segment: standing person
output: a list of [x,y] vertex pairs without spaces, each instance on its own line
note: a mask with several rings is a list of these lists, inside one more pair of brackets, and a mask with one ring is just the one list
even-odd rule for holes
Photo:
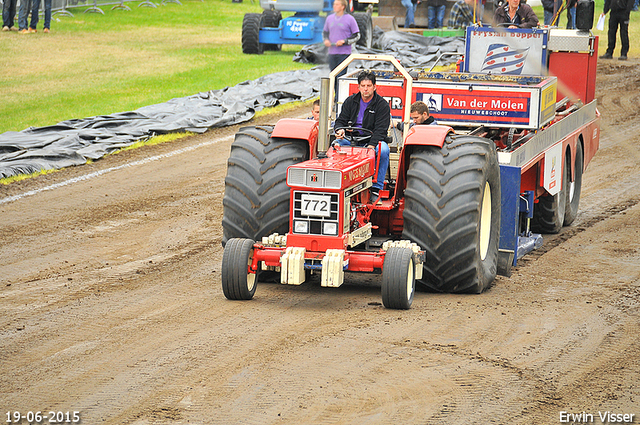
[[379,156],[379,163],[376,180],[370,189],[370,193],[374,199],[378,198],[379,192],[383,187],[384,181],[389,163],[389,147],[384,140],[389,129],[391,116],[389,103],[376,92],[376,75],[370,71],[362,71],[358,76],[358,91],[344,101],[341,112],[335,123],[337,141],[341,144],[349,144],[345,141],[341,142],[345,135],[345,130],[340,127],[358,127],[367,129],[373,132],[370,138],[361,143],[364,147],[375,148],[376,156]]
[[567,5],[567,29],[576,29],[576,18],[577,0],[568,0]]
[[417,8],[417,5],[421,3],[421,0],[401,0],[401,4],[405,7],[406,11],[405,21],[404,24],[404,28],[411,28],[415,27],[415,12]]
[[608,36],[608,46],[604,55],[600,56],[601,59],[611,59],[616,45],[616,35],[618,27],[620,27],[621,49],[621,54],[618,60],[627,60],[627,56],[629,49],[629,44],[628,29],[630,17],[630,13],[634,4],[634,0],[605,0],[602,16],[611,11],[609,19]]
[[494,15],[494,20],[495,24],[506,24],[510,28],[532,28],[538,26],[539,24],[538,18],[532,8],[527,3],[520,3],[520,0],[508,0],[508,2],[505,6],[496,8]]
[[[20,4],[19,13],[19,17],[18,21],[19,25],[19,32],[22,34],[33,33],[37,33],[36,27],[38,19],[39,0],[21,0]],[[32,24],[28,25],[28,21],[29,13],[31,13],[31,23]]]
[[3,11],[2,15],[3,19],[3,26],[2,31],[18,30],[14,25],[16,13],[17,0],[4,0],[3,5]]
[[[360,39],[359,28],[355,19],[352,15],[346,13],[347,5],[347,0],[335,0],[333,3],[333,11],[335,12],[327,17],[323,30],[324,45],[328,47],[328,57],[330,69],[333,70],[351,54],[352,46]],[[337,77],[345,74],[347,69],[344,69]]]
[[[473,9],[474,0],[458,0],[451,8],[449,20],[448,27],[456,29],[463,28],[474,24],[474,10]],[[475,22],[479,22],[480,20],[478,17]],[[476,16],[479,16],[478,12]]]
[[44,22],[43,31],[44,33],[48,33],[50,32],[50,28],[52,11],[52,0],[44,0]]
[[544,22],[543,20],[545,26],[549,26],[554,24],[554,18],[555,14],[559,11],[562,5],[562,0],[542,0],[543,9],[544,13]]
[[443,27],[444,16],[446,7],[446,0],[427,0],[428,24],[429,29],[439,28]]

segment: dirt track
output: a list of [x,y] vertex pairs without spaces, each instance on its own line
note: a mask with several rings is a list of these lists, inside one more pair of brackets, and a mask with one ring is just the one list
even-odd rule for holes
[[307,283],[300,288],[261,283],[252,302],[230,302],[224,298],[220,284],[222,201],[226,161],[235,127],[168,144],[118,155],[90,164],[0,189],[0,200],[96,172],[95,176],[0,204],[0,416],[6,422],[6,411],[79,411],[83,424],[488,424],[559,424],[561,411],[594,414],[594,423],[601,423],[597,411],[634,414],[634,423],[640,423],[640,119],[640,67],[637,62],[599,64],[597,93],[603,120],[600,150],[584,175],[581,211],[577,221],[558,236],[545,238],[545,247],[523,260],[511,278],[498,278],[494,287],[484,294],[467,296],[418,293],[410,311],[384,310],[376,280],[331,290]]

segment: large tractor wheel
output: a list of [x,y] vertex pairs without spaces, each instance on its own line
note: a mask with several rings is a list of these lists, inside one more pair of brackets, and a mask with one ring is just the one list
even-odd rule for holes
[[262,14],[256,13],[248,13],[244,15],[242,27],[242,51],[246,54],[262,54],[265,46],[259,42],[259,32],[262,25]]
[[290,190],[286,183],[286,171],[288,166],[308,159],[308,144],[306,140],[270,138],[274,126],[259,126],[255,127],[244,127],[237,133],[229,156],[223,203],[223,243],[232,238],[246,238],[260,241],[262,237],[275,233],[285,234],[288,230]]
[[[576,145],[576,151],[574,169],[574,181],[568,183],[568,186],[564,220],[564,225],[567,226],[572,224],[576,218],[578,213],[581,191],[582,179],[584,163],[584,159],[582,146],[579,141]],[[569,156],[568,161],[571,160]]]
[[403,238],[412,240],[427,251],[422,278],[417,284],[426,289],[441,292],[459,292],[480,293],[491,285],[497,273],[498,247],[500,229],[501,203],[500,173],[494,143],[487,139],[470,136],[448,136],[442,148],[430,146],[416,146],[411,154],[405,193],[405,201]]
[[362,47],[371,48],[372,46],[373,28],[372,19],[370,15],[366,13],[354,13],[353,15],[358,25],[360,33],[360,38],[357,43],[357,45]]
[[223,253],[221,277],[223,292],[226,298],[232,300],[248,300],[252,299],[255,293],[258,279],[256,273],[249,273],[248,268],[251,264],[253,256],[253,246],[255,242],[249,239],[243,239],[236,238],[228,240]]
[[413,252],[410,248],[392,247],[387,250],[385,255],[382,273],[382,286],[381,290],[383,303],[386,308],[397,309],[408,309],[411,307],[415,290],[415,282]]
[[567,203],[568,167],[566,164],[563,168],[561,191],[554,195],[541,196],[534,205],[533,217],[531,221],[531,230],[538,233],[553,234],[559,233],[563,226],[565,219],[565,215]]
[[[262,21],[261,28],[278,28],[282,19],[281,11],[269,10],[264,10],[262,14]],[[263,46],[264,50],[273,51],[281,51],[282,45],[280,44],[264,44]]]

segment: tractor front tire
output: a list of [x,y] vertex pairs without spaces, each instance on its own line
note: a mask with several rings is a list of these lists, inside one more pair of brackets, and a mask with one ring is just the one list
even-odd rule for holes
[[353,16],[359,28],[360,38],[357,43],[357,46],[361,46],[369,49],[372,47],[373,27],[371,15],[367,13],[354,13]]
[[582,146],[579,142],[576,145],[576,151],[574,167],[574,178],[573,182],[569,182],[566,193],[567,198],[566,203],[564,221],[564,226],[568,226],[572,224],[576,218],[578,213],[581,191],[584,162],[584,158]]
[[490,287],[497,273],[498,247],[500,229],[501,201],[500,173],[494,144],[491,140],[470,136],[447,136],[442,148],[435,146],[415,146],[410,157],[405,198],[403,238],[411,240],[427,251],[423,272],[423,278],[417,282],[421,288],[438,292],[469,293],[480,293]]
[[411,307],[415,291],[415,267],[413,259],[413,252],[410,248],[392,247],[386,251],[383,265],[382,276],[382,283],[381,288],[383,305],[387,308],[394,309],[408,309]]
[[262,54],[265,46],[259,42],[259,32],[262,25],[262,14],[258,13],[248,13],[244,15],[242,27],[242,35],[241,40],[243,53],[248,54]]
[[221,276],[222,274],[222,286],[225,297],[230,300],[248,300],[252,299],[255,293],[258,279],[257,273],[249,273],[248,268],[251,264],[254,250],[253,246],[255,242],[249,239],[243,239],[235,238],[229,240],[226,245],[223,254]]
[[286,184],[286,171],[288,166],[308,159],[308,144],[307,140],[271,138],[272,126],[242,127],[237,134],[231,148],[225,181],[225,193],[223,199],[223,244],[232,238],[245,238],[260,241],[262,237],[275,233],[286,234],[289,226],[290,189]]
[[565,216],[567,205],[568,167],[567,163],[563,168],[561,189],[557,194],[553,195],[542,196],[538,198],[538,202],[534,204],[533,217],[531,221],[531,230],[534,232],[548,234],[558,234],[562,228],[565,221]]

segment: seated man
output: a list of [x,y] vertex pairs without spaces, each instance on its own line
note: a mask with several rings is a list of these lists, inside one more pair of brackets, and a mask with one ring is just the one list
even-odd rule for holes
[[[379,157],[379,165],[376,179],[370,190],[373,199],[378,198],[379,190],[383,188],[384,180],[389,163],[389,148],[385,140],[390,124],[390,108],[389,103],[376,93],[376,78],[374,73],[370,71],[362,71],[358,76],[358,92],[348,97],[343,104],[340,115],[335,121],[336,135],[336,141],[342,145],[349,144],[344,138],[345,132],[341,127],[359,127],[367,129],[373,132],[372,136],[360,145],[375,148],[376,153]],[[377,151],[380,146],[380,152]]]
[[[430,115],[428,106],[422,101],[416,101],[411,105],[410,112],[410,117],[412,121],[409,127],[411,127],[414,125],[438,125],[434,118]],[[395,125],[398,130],[403,131],[404,125],[401,121]]]
[[506,26],[509,28],[533,28],[539,26],[539,21],[531,6],[519,0],[509,0],[505,6],[497,7],[494,14],[494,23],[497,25]]

